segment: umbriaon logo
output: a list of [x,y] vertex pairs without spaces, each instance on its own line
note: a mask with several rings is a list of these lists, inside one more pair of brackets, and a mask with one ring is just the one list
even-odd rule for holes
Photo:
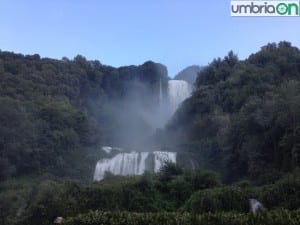
[[300,6],[300,2],[298,1],[242,1],[232,0],[231,3],[231,16],[299,16],[300,14],[299,10]]

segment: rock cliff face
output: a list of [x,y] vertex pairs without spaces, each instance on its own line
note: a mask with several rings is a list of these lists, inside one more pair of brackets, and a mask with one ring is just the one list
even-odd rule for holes
[[195,65],[191,66],[190,66],[184,69],[175,76],[174,79],[179,80],[184,80],[193,85],[196,79],[198,74],[202,69],[202,67]]

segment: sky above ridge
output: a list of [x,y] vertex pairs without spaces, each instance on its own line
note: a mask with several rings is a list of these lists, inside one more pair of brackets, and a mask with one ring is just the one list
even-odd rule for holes
[[294,46],[300,47],[300,17],[247,17],[243,18],[230,17],[230,1],[172,0],[22,0],[0,0],[0,49],[18,53],[29,54],[37,53],[44,57],[48,57],[60,59],[64,57],[72,58],[78,54],[85,56],[89,60],[98,60],[103,64],[115,66],[139,65],[148,60],[162,63],[168,67],[169,75],[171,78],[181,70],[190,65],[206,65],[217,57],[224,57],[231,49],[242,59],[259,50],[261,46],[271,42],[278,42],[282,40],[290,41]]

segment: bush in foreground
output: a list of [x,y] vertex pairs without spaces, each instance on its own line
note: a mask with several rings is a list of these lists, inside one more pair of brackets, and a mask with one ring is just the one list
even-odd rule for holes
[[139,213],[117,212],[112,212],[92,211],[86,214],[79,215],[75,217],[66,219],[64,223],[66,225],[100,225],[104,224],[115,225],[181,225],[185,224],[198,225],[256,225],[275,225],[300,224],[300,210],[295,211],[291,211],[280,209],[272,211],[266,211],[259,215],[228,212],[229,213],[220,213],[192,214],[186,213],[182,214],[174,213]]

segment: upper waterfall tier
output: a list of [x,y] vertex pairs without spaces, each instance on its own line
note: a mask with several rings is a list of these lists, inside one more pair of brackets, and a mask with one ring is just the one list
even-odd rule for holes
[[168,94],[170,107],[171,113],[174,113],[180,104],[181,103],[187,98],[191,95],[192,88],[188,82],[181,80],[169,80],[168,83]]

